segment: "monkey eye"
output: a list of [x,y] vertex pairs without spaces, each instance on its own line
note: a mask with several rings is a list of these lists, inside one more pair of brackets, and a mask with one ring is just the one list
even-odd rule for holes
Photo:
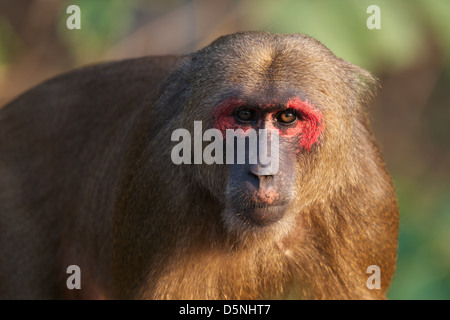
[[294,123],[297,119],[298,118],[296,112],[292,109],[288,109],[278,113],[277,117],[277,121],[283,124],[290,124]]
[[239,109],[235,114],[236,119],[241,122],[249,122],[253,120],[254,118],[254,111],[250,109],[245,108],[243,109]]

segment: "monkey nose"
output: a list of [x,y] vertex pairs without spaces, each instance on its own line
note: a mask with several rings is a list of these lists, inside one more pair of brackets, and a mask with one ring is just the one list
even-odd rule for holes
[[250,165],[248,171],[249,174],[258,178],[264,177],[268,177],[272,176],[276,173],[270,165],[266,166],[259,164],[255,165]]

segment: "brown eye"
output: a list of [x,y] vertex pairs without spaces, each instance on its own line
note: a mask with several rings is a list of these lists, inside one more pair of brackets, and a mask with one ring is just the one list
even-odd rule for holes
[[236,112],[236,117],[239,121],[243,122],[247,122],[252,121],[254,116],[254,112],[252,110],[246,109],[242,109]]
[[290,124],[294,122],[297,118],[297,116],[294,110],[290,109],[288,109],[278,114],[277,118],[278,122],[280,122],[284,124]]

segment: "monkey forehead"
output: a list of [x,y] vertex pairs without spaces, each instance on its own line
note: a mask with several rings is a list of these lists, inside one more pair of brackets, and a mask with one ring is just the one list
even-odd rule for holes
[[249,54],[256,55],[261,54],[261,58],[265,58],[268,52],[270,54],[276,53],[303,52],[305,55],[314,56],[320,55],[322,57],[328,56],[334,58],[334,54],[330,50],[317,40],[304,34],[272,34],[268,32],[262,32],[248,31],[246,32],[240,32],[220,37],[208,46],[198,52],[207,53],[211,53],[215,56],[226,55],[232,55],[236,57],[240,56],[244,57]]
[[199,92],[223,92],[227,88],[234,88],[245,96],[253,95],[268,101],[272,96],[286,100],[294,95],[301,96],[318,97],[329,87],[339,87],[345,85],[338,59],[327,49],[314,39],[301,35],[268,35],[264,33],[246,33],[228,36],[193,54],[194,66],[191,79],[193,87],[200,88]]
[[333,83],[334,81],[332,63],[327,67],[326,63],[317,61],[317,63],[307,58],[302,58],[298,52],[281,53],[265,51],[258,51],[259,48],[254,48],[249,52],[244,55],[236,57],[224,57],[222,61],[209,65],[203,66],[208,69],[203,74],[211,80],[210,84],[216,84],[222,88],[225,86],[242,88],[242,91],[253,92],[257,92],[279,93],[288,90],[293,87],[300,88],[310,86],[311,84],[324,85]]
[[[197,52],[203,67],[212,70],[221,70],[218,74],[210,74],[216,77],[226,73],[226,79],[233,78],[237,80],[245,80],[250,81],[254,78],[257,83],[262,77],[266,80],[279,80],[295,78],[302,73],[297,69],[301,67],[305,72],[310,67],[332,63],[336,58],[332,52],[315,39],[302,34],[278,35],[262,32],[243,32],[222,37],[215,41],[207,47]],[[328,73],[334,70],[327,70]]]

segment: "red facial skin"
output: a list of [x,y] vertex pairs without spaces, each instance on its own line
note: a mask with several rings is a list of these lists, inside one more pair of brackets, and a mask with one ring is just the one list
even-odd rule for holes
[[[285,108],[274,110],[274,104],[268,104],[264,106],[259,106],[257,114],[259,119],[255,122],[245,123],[241,123],[236,120],[235,112],[239,107],[249,105],[245,101],[232,98],[226,100],[217,106],[213,113],[212,121],[214,128],[219,129],[225,137],[225,129],[242,129],[244,132],[250,128],[257,129],[275,129],[281,137],[289,138],[298,136],[301,137],[299,143],[299,147],[310,151],[312,146],[317,142],[323,130],[323,122],[322,113],[308,102],[300,100],[297,96],[288,101]],[[297,111],[298,117],[294,124],[289,125],[277,124],[276,118],[278,113],[287,109],[292,109]],[[264,113],[264,108],[270,109],[270,111]]]

